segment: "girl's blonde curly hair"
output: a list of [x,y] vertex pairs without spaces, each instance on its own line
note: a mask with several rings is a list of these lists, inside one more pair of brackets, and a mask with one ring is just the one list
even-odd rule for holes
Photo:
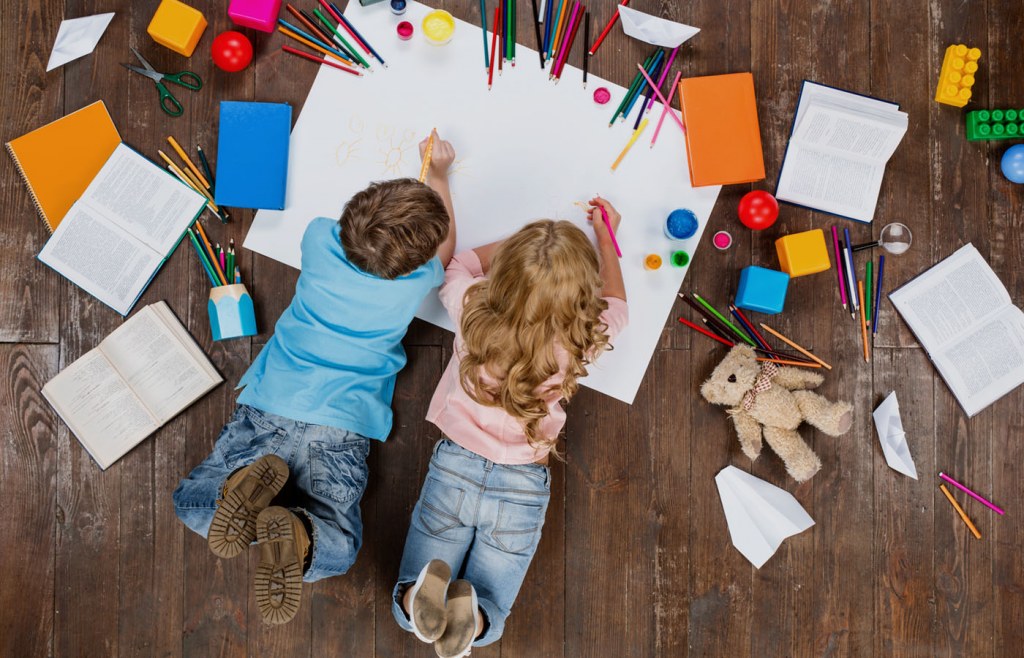
[[[460,381],[468,395],[480,404],[499,407],[520,421],[531,447],[553,451],[558,436],[540,436],[539,425],[549,412],[544,397],[556,389],[566,401],[577,392],[579,377],[586,375],[586,366],[603,351],[610,348],[607,327],[599,318],[608,305],[601,296],[602,284],[598,255],[583,231],[567,221],[539,220],[526,226],[503,242],[493,256],[488,277],[466,290],[461,326],[465,352],[461,354]],[[542,389],[542,384],[561,370],[555,346],[564,348],[569,358],[562,382],[554,387]]]

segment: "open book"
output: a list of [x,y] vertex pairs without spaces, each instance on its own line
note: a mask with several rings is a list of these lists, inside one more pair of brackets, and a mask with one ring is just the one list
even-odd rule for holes
[[924,348],[968,416],[973,416],[1024,382],[1024,312],[1012,304],[1008,291],[973,245],[969,244],[889,295],[890,299]]
[[38,256],[40,260],[121,314],[126,316],[159,268],[204,207],[205,199],[123,143],[118,145],[80,198],[72,206]]
[[886,164],[895,151],[908,127],[908,115],[898,109],[898,105],[811,82],[805,80],[798,104],[792,132],[776,190],[777,199],[864,222],[872,221]]
[[145,307],[108,336],[95,348],[88,352],[58,374],[43,387],[42,393],[101,468],[105,469],[223,380],[167,305],[161,301]]

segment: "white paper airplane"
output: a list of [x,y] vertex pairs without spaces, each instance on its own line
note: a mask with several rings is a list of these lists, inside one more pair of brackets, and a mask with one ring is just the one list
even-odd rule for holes
[[698,33],[701,29],[647,14],[625,6],[620,5],[618,9],[622,23],[623,31],[629,36],[653,45],[669,48],[675,48]]
[[715,477],[733,544],[755,567],[760,568],[776,551],[784,539],[801,532],[814,525],[814,521],[791,494],[733,466],[728,466],[718,473]]
[[64,20],[60,25],[46,70],[49,71],[92,52],[114,16],[114,12],[73,19]]
[[917,479],[916,467],[910,453],[900,414],[898,401],[894,390],[879,406],[873,413],[874,422],[886,461],[891,468],[914,479]]

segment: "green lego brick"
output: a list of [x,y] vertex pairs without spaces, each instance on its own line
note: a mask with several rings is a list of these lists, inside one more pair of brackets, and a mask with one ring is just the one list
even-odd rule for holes
[[998,110],[979,110],[971,111],[966,114],[966,133],[968,141],[996,140],[1009,139],[1024,139],[1024,109],[1002,109]]

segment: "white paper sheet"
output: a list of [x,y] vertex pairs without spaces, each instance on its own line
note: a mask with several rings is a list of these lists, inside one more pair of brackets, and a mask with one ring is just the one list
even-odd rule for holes
[[895,390],[872,412],[875,426],[887,464],[893,469],[916,480],[917,478],[916,466],[910,453],[900,414],[899,406]]
[[[610,352],[603,355],[580,383],[629,403],[633,401],[686,271],[669,265],[669,255],[677,248],[694,254],[720,187],[690,188],[683,134],[665,129],[653,150],[637,143],[614,174],[609,167],[631,136],[632,122],[608,127],[609,118],[625,90],[591,75],[584,92],[579,71],[567,65],[558,85],[548,82],[548,72],[539,70],[536,52],[519,45],[516,68],[507,67],[490,92],[480,58],[480,27],[458,21],[453,40],[444,47],[432,47],[418,34],[406,43],[394,36],[397,20],[383,4],[364,7],[352,2],[345,13],[390,66],[359,78],[322,65],[291,135],[286,211],[259,211],[243,246],[295,267],[300,266],[300,241],[305,226],[316,216],[339,217],[346,200],[373,180],[419,175],[418,142],[434,127],[455,146],[457,157],[451,175],[460,251],[496,240],[537,218],[569,218],[590,233],[583,212],[573,204],[599,193],[614,203],[624,217],[618,236],[630,309],[630,324]],[[675,244],[664,236],[663,224],[670,211],[689,207],[701,221],[696,236]],[[417,316],[450,330],[453,326],[435,295],[429,297]],[[427,8],[413,1],[404,17],[418,29]],[[649,253],[660,253],[666,264],[658,271],[644,271],[641,261]],[[613,103],[595,105],[590,92],[601,85],[612,90]],[[281,65],[302,66],[301,61],[281,60]]]
[[791,494],[733,466],[727,466],[715,476],[733,545],[756,567],[760,568],[776,551],[784,539],[801,532],[814,525],[814,521]]
[[697,34],[701,29],[641,12],[629,7],[619,5],[618,9],[624,33],[631,37],[653,45],[669,48],[675,48]]
[[108,26],[115,14],[111,12],[92,16],[66,20],[61,22],[47,66],[47,72],[92,52]]

